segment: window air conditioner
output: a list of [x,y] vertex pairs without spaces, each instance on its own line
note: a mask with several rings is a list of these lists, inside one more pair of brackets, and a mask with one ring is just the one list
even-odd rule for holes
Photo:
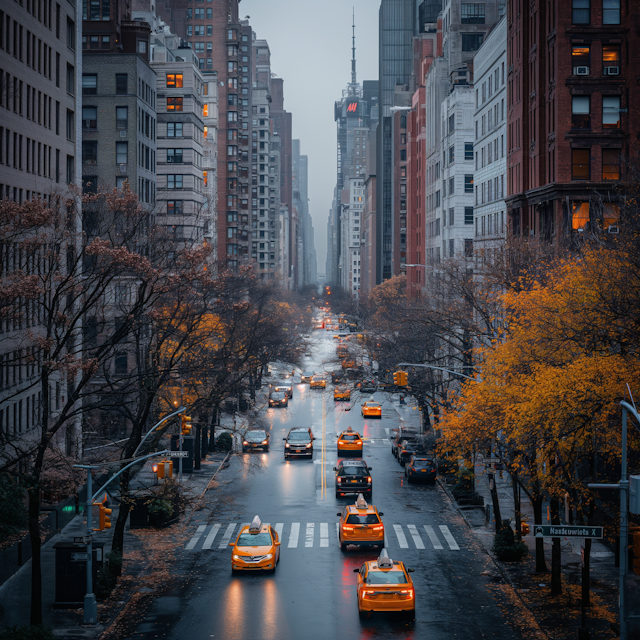
[[615,66],[604,67],[604,74],[607,75],[619,75],[620,71],[619,67]]
[[126,137],[127,133],[127,131],[125,130],[120,130],[120,137]]
[[609,226],[607,230],[608,232],[609,233],[614,234],[618,234],[619,232],[619,227],[615,226]]
[[120,163],[119,168],[121,174],[126,174],[127,172],[127,165],[125,164],[121,164]]
[[574,75],[589,75],[589,67],[585,66],[574,67]]

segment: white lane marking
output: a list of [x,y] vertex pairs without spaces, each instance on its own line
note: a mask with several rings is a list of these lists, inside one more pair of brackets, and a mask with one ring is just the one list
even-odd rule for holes
[[400,546],[400,548],[406,549],[409,546],[403,530],[401,525],[395,524],[393,526]]
[[390,434],[390,429],[388,428],[383,429],[385,430],[387,436],[391,435]]
[[306,528],[305,547],[313,547],[314,541],[315,523],[307,523]]
[[441,531],[451,550],[459,550],[459,547],[449,529],[446,525],[440,525],[439,527]]
[[413,539],[415,545],[417,549],[423,549],[425,548],[421,538],[415,525],[409,524],[407,527]]
[[223,549],[228,546],[228,544],[234,532],[236,526],[235,522],[231,524],[229,524],[219,545],[218,549]]
[[298,544],[298,540],[300,528],[300,523],[294,522],[291,526],[290,538],[289,539],[288,548],[296,548]]
[[430,525],[424,525],[424,528],[435,550],[436,549],[444,549],[440,542],[432,526]]
[[221,524],[213,524],[210,531],[206,538],[202,548],[205,550],[211,549],[215,538],[217,534],[221,527]]
[[185,548],[187,550],[192,550],[195,546],[199,540],[205,530],[207,525],[199,525],[195,533]]
[[328,523],[320,523],[320,547],[329,547],[329,536]]
[[338,521],[336,524],[336,534],[339,540],[340,534],[339,536],[340,528],[340,524]]
[[278,539],[281,541],[284,524],[282,523],[277,523],[275,527],[275,529],[278,535]]

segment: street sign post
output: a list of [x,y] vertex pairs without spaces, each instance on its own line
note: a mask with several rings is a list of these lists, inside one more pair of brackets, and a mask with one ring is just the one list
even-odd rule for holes
[[75,536],[73,540],[73,544],[85,546],[90,542],[92,541],[92,536]]
[[189,451],[183,451],[177,450],[179,451],[170,451],[165,454],[169,457],[172,457],[185,458],[189,456]]
[[567,537],[574,537],[598,539],[603,538],[603,527],[593,526],[554,525],[533,525],[533,533],[535,537],[550,537],[554,538]]

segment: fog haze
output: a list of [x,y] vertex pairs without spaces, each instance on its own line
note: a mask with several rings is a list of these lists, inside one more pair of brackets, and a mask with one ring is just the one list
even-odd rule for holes
[[341,98],[343,90],[350,80],[351,58],[352,10],[355,9],[357,74],[359,82],[378,79],[378,0],[355,0],[348,2],[336,0],[241,0],[240,17],[250,16],[250,23],[258,38],[267,40],[270,47],[272,72],[284,79],[285,109],[293,114],[293,137],[301,140],[301,153],[309,156],[309,187],[310,209],[314,224],[318,272],[325,273],[326,245],[326,226],[336,180],[336,125],[333,117],[335,101]]

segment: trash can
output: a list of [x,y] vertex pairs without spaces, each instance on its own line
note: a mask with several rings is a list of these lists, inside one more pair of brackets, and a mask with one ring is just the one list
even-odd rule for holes
[[[55,556],[55,596],[54,607],[61,608],[70,608],[83,606],[86,589],[86,562],[87,556],[86,547],[69,542],[59,542],[54,544]],[[103,552],[104,542],[93,542],[93,563],[92,568],[94,592],[98,572],[103,564]]]

